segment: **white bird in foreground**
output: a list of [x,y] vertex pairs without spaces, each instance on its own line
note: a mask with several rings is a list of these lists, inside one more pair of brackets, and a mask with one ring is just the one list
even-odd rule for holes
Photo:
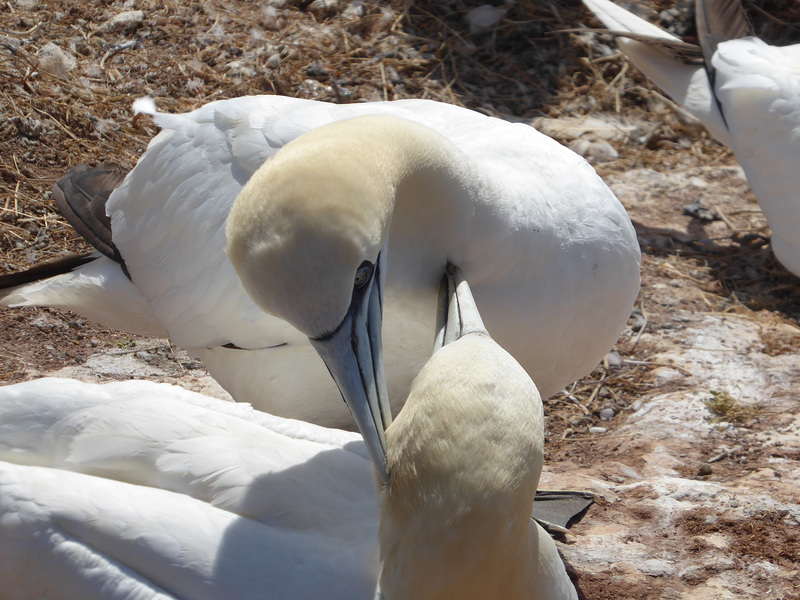
[[[155,122],[163,129],[104,206],[104,198],[123,176],[98,177],[92,172],[65,177],[54,189],[85,232],[109,255],[123,260],[132,282],[113,258],[98,255],[69,273],[1,292],[0,305],[47,305],[69,309],[118,330],[167,337],[198,356],[233,397],[275,414],[333,426],[353,426],[327,369],[307,340],[329,335],[343,323],[356,282],[375,289],[370,331],[380,332],[380,288],[385,284],[383,336],[386,340],[385,378],[396,411],[406,396],[410,382],[428,358],[438,278],[448,258],[465,271],[493,334],[535,379],[543,395],[551,395],[594,368],[616,340],[629,315],[639,287],[639,248],[628,215],[610,190],[582,158],[528,126],[501,121],[459,107],[423,100],[338,105],[276,96],[259,96],[214,102],[186,115],[154,114]],[[233,204],[248,204],[233,246],[273,252],[270,261],[248,272],[243,259],[244,287],[226,256],[226,223]],[[244,291],[261,287],[258,307]],[[365,349],[373,354],[379,379],[380,347]],[[239,195],[247,182],[247,203]],[[23,280],[4,278],[6,287]],[[104,209],[110,217],[110,226],[101,219]]]
[[739,0],[696,0],[697,29],[701,48],[684,42],[608,0],[583,0],[584,5],[607,27],[618,35],[618,46],[636,67],[701,121],[714,137],[731,148],[742,167],[772,231],[772,247],[776,256],[789,271],[800,277],[800,177],[797,166],[800,155],[800,44],[778,47],[769,45],[753,35]]
[[529,516],[542,465],[544,432],[542,404],[534,383],[514,359],[487,336],[465,282],[454,285],[451,271],[449,316],[437,351],[415,379],[405,407],[386,433],[391,486],[379,491],[360,436],[263,414],[244,404],[227,403],[167,385],[135,381],[99,385],[49,378],[0,388],[0,590],[14,598],[111,599],[329,598],[373,600],[378,582],[383,599],[491,598],[561,600],[578,598],[553,541]]

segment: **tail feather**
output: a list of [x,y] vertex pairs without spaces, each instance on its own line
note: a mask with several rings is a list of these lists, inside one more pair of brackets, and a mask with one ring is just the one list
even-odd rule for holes
[[9,294],[13,292],[13,288],[32,283],[74,271],[77,268],[98,258],[98,253],[85,253],[83,254],[74,254],[50,260],[37,264],[26,270],[19,272],[0,275],[0,300]]
[[[616,36],[619,47],[632,63],[638,68],[654,83],[702,122],[712,135],[724,144],[730,146],[730,134],[713,90],[701,47],[683,42],[664,30],[633,14],[610,0],[582,0],[584,5]],[[724,4],[739,0],[717,0]],[[710,20],[717,24],[717,17]]]
[[34,306],[58,308],[75,312],[91,320],[115,329],[141,335],[168,337],[167,331],[154,315],[148,301],[123,272],[121,265],[96,252],[91,254],[67,257],[35,266],[24,272],[0,276],[0,307]]

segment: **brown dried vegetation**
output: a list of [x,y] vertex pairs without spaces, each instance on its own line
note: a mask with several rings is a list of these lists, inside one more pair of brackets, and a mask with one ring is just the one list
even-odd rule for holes
[[[0,0],[0,269],[9,272],[86,246],[57,213],[48,191],[56,179],[75,164],[112,159],[130,168],[157,130],[147,117],[134,118],[129,109],[134,99],[150,94],[163,112],[183,112],[217,99],[253,94],[279,94],[337,102],[430,98],[513,119],[555,118],[608,113],[648,124],[647,129],[611,143],[620,156],[596,166],[602,176],[620,175],[635,167],[667,172],[696,166],[719,167],[720,179],[735,162],[732,154],[682,113],[618,53],[610,36],[556,32],[592,24],[578,0],[518,0],[505,6],[503,17],[487,29],[472,31],[466,14],[475,4],[460,0],[429,2],[391,0],[357,3],[340,0],[180,0],[88,0],[82,3],[53,0]],[[711,314],[738,313],[764,324],[763,350],[770,355],[797,353],[800,343],[800,282],[775,262],[768,248],[769,231],[745,185],[741,188],[747,202],[732,208],[717,206],[727,227],[722,234],[705,235],[705,224],[684,216],[688,237],[663,225],[658,214],[635,222],[643,250],[643,292],[636,311],[612,354],[595,372],[547,401],[549,455],[587,465],[610,446],[596,443],[588,428],[599,425],[612,429],[638,397],[656,389],[652,371],[665,365],[648,359],[653,350],[642,338],[671,327],[673,307],[655,301],[649,292],[659,285],[674,285],[684,310]],[[57,310],[13,309],[0,313],[0,383],[20,381],[67,364],[79,363],[98,351],[129,351],[138,340]],[[706,523],[704,514],[686,517],[681,526],[696,534],[721,528],[734,533],[742,556],[798,563],[798,538],[779,516],[764,514],[748,521]],[[800,4],[791,0],[762,0],[746,5],[760,35],[775,44],[800,40]],[[616,578],[585,576],[580,581],[586,598],[673,598],[668,585],[643,585]],[[691,10],[672,8],[672,0],[652,1],[652,15],[691,42]],[[664,197],[664,211],[689,203],[685,197]],[[177,350],[164,342],[155,352],[174,358]],[[613,409],[612,419],[600,419],[601,409]],[[180,369],[197,366],[177,359]]]

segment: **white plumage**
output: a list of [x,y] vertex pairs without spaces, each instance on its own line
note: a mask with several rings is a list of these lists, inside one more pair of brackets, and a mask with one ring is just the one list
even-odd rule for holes
[[377,505],[372,470],[359,435],[276,418],[253,410],[250,406],[215,400],[173,386],[136,381],[100,385],[60,379],[43,379],[0,389],[0,477],[0,581],[3,597],[33,599],[246,598],[305,598],[325,596],[331,598],[372,598],[377,574]]
[[0,589],[10,598],[109,599],[178,598],[373,599],[380,580],[381,598],[488,598],[572,600],[577,597],[553,541],[529,515],[542,466],[544,430],[542,406],[536,387],[521,367],[469,318],[474,305],[464,282],[457,287],[458,305],[450,313],[465,320],[449,327],[444,340],[464,335],[436,352],[412,385],[408,403],[387,432],[391,487],[375,494],[376,481],[361,436],[267,415],[244,404],[226,403],[167,385],[135,381],[99,385],[59,379],[46,379],[0,388]]
[[[796,166],[800,151],[800,44],[781,47],[772,46],[755,37],[746,37],[719,42],[706,64],[685,64],[670,48],[620,36],[618,43],[622,51],[643,73],[699,119],[718,140],[732,148],[743,169],[772,230],[772,247],[777,257],[789,271],[800,276],[800,196],[796,193],[800,182]],[[679,39],[607,0],[582,0],[605,26],[614,31],[674,42]],[[726,17],[725,11],[741,8],[706,0],[701,4],[708,10],[716,10]],[[713,89],[709,73],[713,69]]]
[[[447,259],[465,269],[492,335],[532,374],[543,394],[550,395],[591,370],[614,343],[629,314],[639,286],[639,251],[635,233],[622,206],[584,160],[528,126],[500,121],[457,107],[423,100],[337,105],[273,96],[260,96],[215,102],[184,115],[155,114],[155,122],[163,129],[107,204],[114,240],[134,281],[129,283],[116,263],[103,257],[66,275],[16,289],[0,301],[5,305],[49,305],[67,308],[114,327],[136,333],[167,336],[202,359],[210,372],[235,397],[272,413],[335,426],[351,426],[352,421],[322,361],[308,342],[308,334],[260,310],[248,296],[226,256],[225,225],[232,204],[252,174],[290,141],[327,124],[370,114],[389,115],[428,126],[458,150],[459,170],[470,173],[469,188],[456,204],[442,204],[442,196],[423,187],[412,202],[396,202],[389,232],[384,312],[385,373],[395,412],[407,394],[410,381],[428,357],[437,282]],[[351,168],[333,156],[328,159],[341,174]],[[294,298],[297,306],[310,298]],[[542,343],[529,343],[534,334]]]

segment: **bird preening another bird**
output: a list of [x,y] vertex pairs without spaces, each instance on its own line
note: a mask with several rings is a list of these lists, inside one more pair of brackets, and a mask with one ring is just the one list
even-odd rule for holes
[[592,370],[614,343],[628,317],[639,288],[639,246],[625,209],[584,159],[528,126],[494,119],[463,108],[422,100],[339,105],[275,96],[260,96],[213,102],[183,116],[157,113],[151,102],[136,105],[162,128],[132,171],[117,181],[107,169],[74,171],[58,183],[67,218],[79,221],[101,252],[67,264],[68,272],[26,283],[17,274],[1,280],[3,305],[57,305],[126,332],[167,337],[200,358],[231,396],[268,412],[331,426],[352,427],[352,420],[329,373],[333,374],[365,437],[381,447],[384,426],[389,423],[388,395],[396,412],[408,394],[410,382],[429,356],[439,274],[449,260],[464,270],[493,337],[530,373],[545,396]]
[[542,404],[535,384],[518,363],[487,335],[468,286],[457,269],[449,268],[439,307],[437,349],[414,381],[403,409],[385,433],[391,484],[385,488],[372,474],[365,446],[356,435],[268,415],[243,404],[223,402],[168,385],[137,381],[99,385],[54,378],[0,387],[0,586],[14,598],[109,599],[122,598],[192,599],[251,598],[409,599],[488,598],[567,600],[578,598],[552,539],[529,516],[542,465],[544,432]]
[[770,45],[755,36],[739,0],[696,0],[696,16],[699,47],[688,44],[608,0],[583,0],[584,5],[616,36],[619,47],[632,63],[657,85],[702,122],[713,136],[733,150],[742,168],[772,231],[771,245],[776,257],[790,271],[800,277],[800,197],[797,192],[800,182],[797,165],[800,154],[800,44],[779,47]]

